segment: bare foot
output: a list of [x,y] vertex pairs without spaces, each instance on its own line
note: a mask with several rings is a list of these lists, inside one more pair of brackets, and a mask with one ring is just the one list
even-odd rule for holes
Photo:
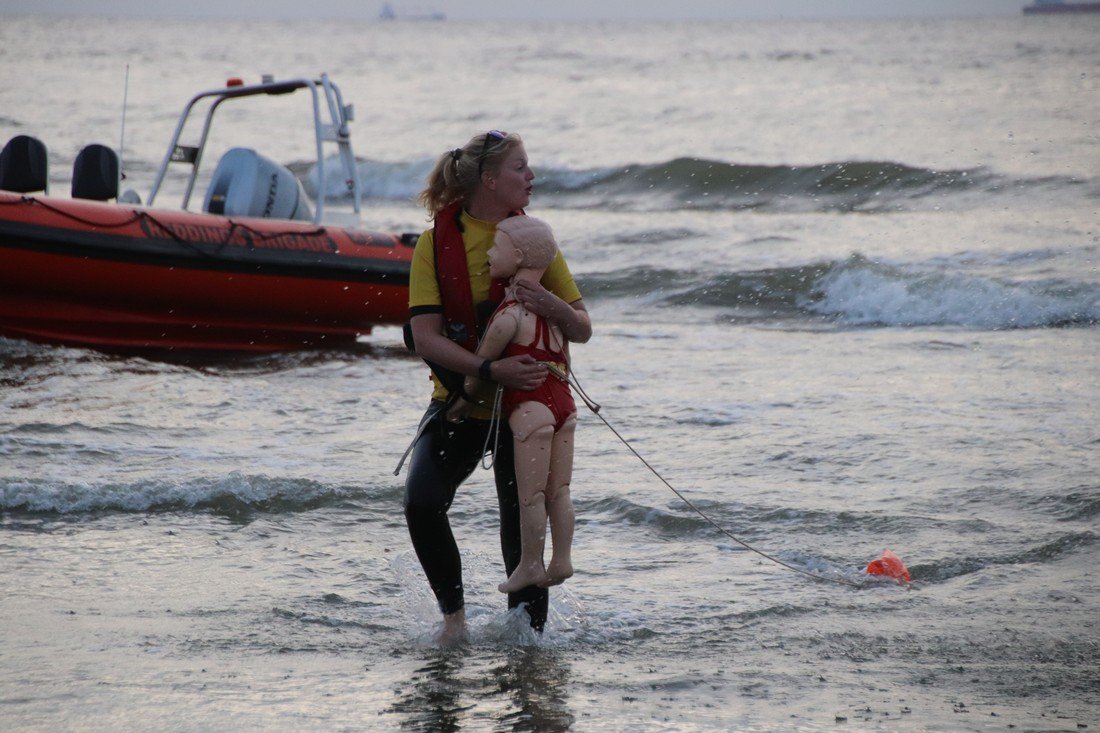
[[506,581],[498,586],[498,590],[503,593],[509,593],[518,591],[526,587],[540,584],[546,580],[546,571],[540,562],[538,565],[521,565],[516,568]]
[[542,587],[548,587],[561,584],[575,573],[571,562],[568,558],[561,561],[552,558],[550,563],[546,571],[546,578],[539,585]]
[[439,635],[439,643],[444,646],[453,646],[464,642],[467,638],[467,631],[465,613],[464,609],[461,609],[453,613],[444,615],[443,626]]

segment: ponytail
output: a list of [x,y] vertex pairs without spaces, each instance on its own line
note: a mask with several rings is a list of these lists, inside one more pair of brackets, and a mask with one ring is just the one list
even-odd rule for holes
[[494,144],[492,140],[486,141],[488,133],[473,136],[463,147],[443,153],[436,162],[426,181],[426,187],[420,193],[417,200],[429,212],[429,219],[433,218],[446,207],[471,197],[481,183],[481,173],[485,171],[495,172],[513,146],[522,142],[518,135],[510,134]]

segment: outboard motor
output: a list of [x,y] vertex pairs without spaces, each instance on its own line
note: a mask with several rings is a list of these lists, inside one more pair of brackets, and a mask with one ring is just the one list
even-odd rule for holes
[[220,215],[283,219],[311,220],[312,214],[305,192],[297,178],[285,167],[247,148],[232,148],[223,155],[214,172],[203,206],[205,212]]
[[47,158],[47,148],[39,139],[26,135],[17,135],[8,141],[0,153],[0,189],[22,193],[42,191],[48,193]]
[[75,198],[103,201],[118,197],[119,173],[119,160],[117,154],[111,149],[100,144],[90,144],[81,150],[74,162],[74,168],[70,194]]

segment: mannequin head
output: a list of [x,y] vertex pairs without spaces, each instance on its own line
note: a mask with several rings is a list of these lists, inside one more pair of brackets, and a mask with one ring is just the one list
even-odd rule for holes
[[490,273],[493,277],[502,278],[512,277],[519,269],[527,269],[543,271],[551,264],[558,250],[551,228],[543,221],[534,217],[524,215],[511,217],[498,223],[494,245],[489,252]]

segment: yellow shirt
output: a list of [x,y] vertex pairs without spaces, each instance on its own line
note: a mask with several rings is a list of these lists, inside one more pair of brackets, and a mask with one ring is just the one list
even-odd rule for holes
[[[414,250],[410,274],[409,305],[411,313],[442,312],[442,301],[435,269],[434,238],[432,229],[427,229],[420,237]],[[488,261],[488,251],[492,247],[496,230],[496,224],[473,218],[463,209],[461,216],[465,249],[474,304],[488,300],[491,283]],[[581,294],[563,257],[560,250],[540,281],[545,288],[570,304],[582,298]],[[432,374],[434,386],[432,399],[446,400],[447,391]],[[495,388],[491,385],[478,393],[477,398],[491,404]],[[472,417],[489,418],[489,411],[475,408]]]

